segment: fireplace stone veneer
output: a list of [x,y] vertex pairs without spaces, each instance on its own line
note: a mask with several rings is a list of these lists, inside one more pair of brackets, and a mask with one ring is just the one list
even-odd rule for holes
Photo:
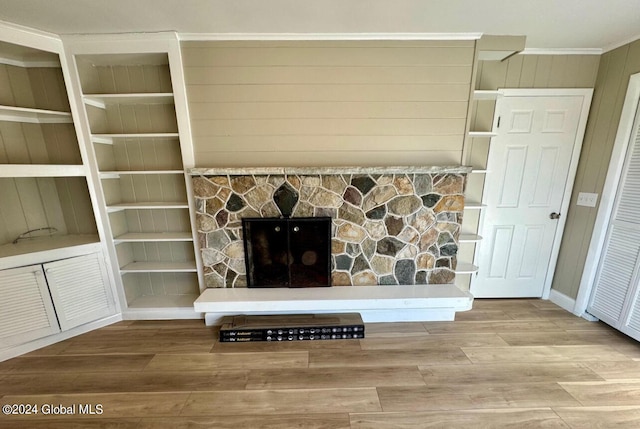
[[243,287],[247,286],[242,235],[242,218],[269,217],[332,217],[332,286],[410,285],[454,283],[456,258],[464,201],[463,194],[469,167],[329,167],[324,168],[286,168],[190,169],[196,208],[196,222],[204,270],[205,283],[208,288]]

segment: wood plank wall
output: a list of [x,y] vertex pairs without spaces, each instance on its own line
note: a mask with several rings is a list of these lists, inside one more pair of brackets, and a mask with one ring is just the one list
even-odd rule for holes
[[193,129],[196,165],[200,167],[225,166],[377,165],[429,165],[460,164],[474,52],[474,41],[443,41],[397,42],[387,41],[323,42],[184,42],[182,48],[191,121]]
[[575,185],[558,262],[553,284],[553,288],[571,298],[576,298],[597,214],[597,208],[581,207],[576,206],[577,192],[592,192],[601,195],[604,185],[630,75],[640,72],[640,40],[631,43],[606,53],[601,56],[593,100],[589,118],[581,157],[577,172]]

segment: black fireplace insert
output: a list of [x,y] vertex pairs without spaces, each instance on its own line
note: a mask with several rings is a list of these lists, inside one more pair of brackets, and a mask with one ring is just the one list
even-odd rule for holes
[[313,217],[311,218],[244,218],[242,222],[248,287],[314,287],[331,286],[331,217]]

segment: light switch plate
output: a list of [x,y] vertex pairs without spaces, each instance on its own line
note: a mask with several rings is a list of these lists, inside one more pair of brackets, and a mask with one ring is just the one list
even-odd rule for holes
[[580,192],[578,195],[577,204],[578,206],[595,207],[597,203],[598,195],[599,194],[593,193]]

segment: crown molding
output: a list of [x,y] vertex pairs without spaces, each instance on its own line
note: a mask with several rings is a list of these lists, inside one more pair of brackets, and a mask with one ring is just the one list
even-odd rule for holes
[[303,41],[324,40],[328,41],[361,40],[479,40],[483,33],[179,33],[179,39],[182,41],[289,41]]
[[553,48],[549,49],[541,48],[526,48],[518,54],[523,55],[600,55],[603,53],[603,49],[599,48],[575,48],[557,49]]
[[0,21],[0,31],[2,34],[2,40],[6,42],[51,52],[58,53],[62,52],[62,42],[60,37],[56,34],[4,21]]
[[603,48],[603,53],[605,53],[613,50],[623,46],[634,42],[638,40],[640,40],[640,34],[636,34],[636,35],[617,43],[612,44],[607,46]]

